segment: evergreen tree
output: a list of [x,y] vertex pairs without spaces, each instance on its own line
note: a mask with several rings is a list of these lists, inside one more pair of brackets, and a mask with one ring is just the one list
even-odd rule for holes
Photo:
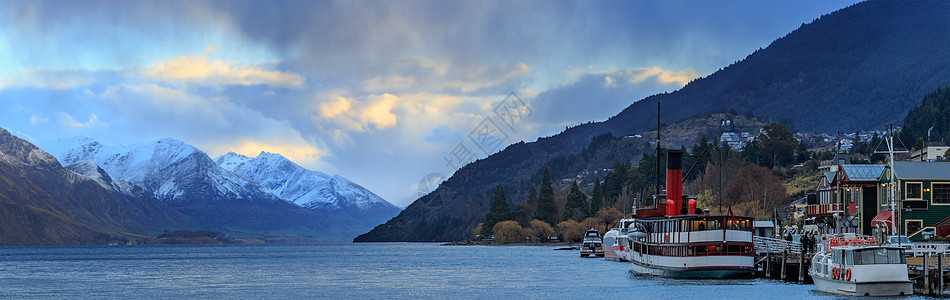
[[794,150],[798,142],[794,137],[792,132],[783,125],[778,123],[771,123],[763,128],[764,133],[760,134],[758,138],[766,167],[783,166],[793,159]]
[[550,178],[549,172],[547,168],[545,168],[543,174],[543,178],[537,206],[531,219],[537,219],[546,222],[552,226],[558,223],[559,217],[557,213],[557,208],[555,204],[554,197],[553,183]]
[[596,212],[600,211],[604,204],[602,186],[600,182],[599,176],[595,176],[595,180],[593,189],[592,193],[592,197],[590,205],[590,212]]
[[810,153],[807,149],[804,143],[798,143],[794,150],[795,154],[795,159],[796,163],[801,164],[805,162],[810,159]]
[[588,217],[590,213],[589,211],[590,207],[587,202],[587,197],[580,189],[576,181],[574,181],[571,190],[567,196],[567,200],[564,209],[564,213],[561,219],[563,221],[570,219],[577,221],[582,221]]
[[504,191],[501,185],[499,184],[496,189],[493,201],[489,211],[486,215],[486,220],[485,225],[483,228],[483,235],[491,235],[491,232],[495,225],[500,222],[512,219],[508,206]]
[[538,202],[538,198],[537,191],[533,185],[529,190],[529,194],[527,204],[528,204],[534,207],[537,207]]

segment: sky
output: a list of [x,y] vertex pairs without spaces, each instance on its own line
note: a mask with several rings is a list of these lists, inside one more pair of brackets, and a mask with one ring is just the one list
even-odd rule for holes
[[466,163],[493,154],[509,144],[549,136],[581,123],[605,120],[645,96],[678,90],[693,79],[711,74],[822,15],[851,5],[855,1],[750,1],[594,1],[410,1],[352,0],[332,1],[0,1],[0,127],[37,144],[61,138],[87,135],[105,144],[137,144],[164,138],[177,138],[215,157],[231,151],[253,157],[263,151],[281,154],[308,169],[346,177],[399,206],[405,206]]

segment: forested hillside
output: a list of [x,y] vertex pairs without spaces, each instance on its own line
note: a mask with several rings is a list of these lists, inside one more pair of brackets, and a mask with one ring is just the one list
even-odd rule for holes
[[867,1],[820,17],[743,59],[708,76],[695,80],[676,92],[651,96],[634,103],[607,121],[580,125],[552,137],[542,138],[535,142],[514,144],[499,153],[465,166],[432,193],[420,198],[395,218],[356,239],[360,241],[414,241],[457,240],[466,238],[477,223],[482,222],[491,202],[491,192],[496,185],[510,186],[525,182],[553,158],[580,152],[595,136],[606,133],[622,136],[655,127],[656,102],[661,102],[663,108],[661,118],[664,123],[671,123],[690,116],[735,110],[742,114],[748,111],[798,130],[824,132],[866,130],[897,122],[927,93],[950,84],[950,56],[944,53],[950,46],[950,1]]

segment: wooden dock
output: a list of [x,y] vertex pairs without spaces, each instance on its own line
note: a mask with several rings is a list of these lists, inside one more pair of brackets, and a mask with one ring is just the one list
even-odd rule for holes
[[914,283],[914,293],[922,295],[943,297],[950,296],[947,292],[950,281],[950,253],[944,252],[936,252],[934,253],[925,253],[921,256],[907,257],[908,271],[909,277]]
[[793,282],[808,283],[812,283],[811,276],[807,274],[810,267],[811,254],[804,253],[801,244],[779,239],[755,236],[754,238],[756,257],[755,259],[758,277],[782,280]]

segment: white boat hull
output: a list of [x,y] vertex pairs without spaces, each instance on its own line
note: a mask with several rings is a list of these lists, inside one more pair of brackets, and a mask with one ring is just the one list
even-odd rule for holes
[[913,289],[912,282],[908,281],[888,282],[873,282],[859,283],[848,281],[835,280],[822,277],[812,276],[817,290],[824,292],[848,296],[898,296],[913,295]]
[[634,254],[631,260],[633,266],[632,271],[636,273],[671,278],[717,279],[736,278],[752,278],[754,274],[753,258],[740,256],[717,256],[695,257],[668,257],[649,255],[638,255]]

